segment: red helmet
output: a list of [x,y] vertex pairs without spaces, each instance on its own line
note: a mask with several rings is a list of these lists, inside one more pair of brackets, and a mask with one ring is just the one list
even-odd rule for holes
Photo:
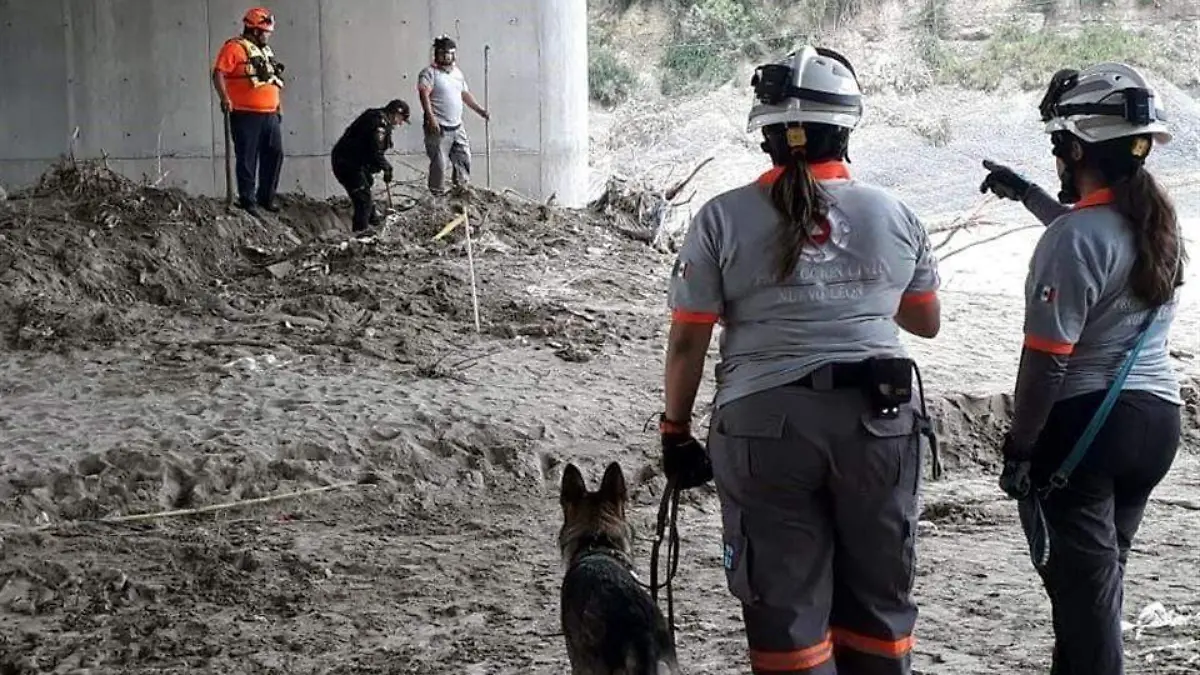
[[274,17],[268,9],[261,7],[249,9],[242,20],[246,28],[262,30],[266,32],[273,32],[275,25]]

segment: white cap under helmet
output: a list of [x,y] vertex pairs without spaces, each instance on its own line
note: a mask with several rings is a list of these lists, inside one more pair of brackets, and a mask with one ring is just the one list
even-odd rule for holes
[[1088,143],[1097,143],[1126,137],[1150,134],[1156,143],[1167,143],[1173,138],[1165,123],[1166,117],[1156,93],[1141,73],[1126,64],[1107,62],[1092,66],[1076,74],[1060,71],[1040,106],[1046,134],[1065,131]]
[[749,114],[747,132],[771,125],[808,122],[828,124],[852,129],[856,127],[863,115],[862,94],[853,70],[830,52],[805,46],[778,62],[758,68],[751,83],[755,88],[755,102]]

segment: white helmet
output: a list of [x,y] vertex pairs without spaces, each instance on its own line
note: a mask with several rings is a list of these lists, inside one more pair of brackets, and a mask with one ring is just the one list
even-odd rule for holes
[[806,122],[821,123],[854,129],[863,115],[861,91],[853,69],[844,58],[832,51],[805,46],[777,63],[761,66],[756,71],[751,83],[755,90],[756,101],[749,114],[748,132],[770,125]]
[[1080,72],[1062,71],[1056,74],[1040,106],[1046,134],[1065,131],[1088,143],[1097,143],[1126,137],[1150,134],[1156,143],[1167,143],[1173,138],[1165,122],[1166,116],[1155,92],[1139,72],[1126,64],[1107,62],[1092,66]]

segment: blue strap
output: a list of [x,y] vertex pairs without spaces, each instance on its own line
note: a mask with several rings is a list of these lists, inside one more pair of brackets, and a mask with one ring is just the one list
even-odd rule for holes
[[1115,379],[1098,409],[1064,461],[1050,478],[1050,488],[1060,488],[1066,485],[1071,474],[1082,460],[1110,414],[1139,353],[1143,347],[1152,326],[1162,308],[1155,308],[1143,322],[1140,334],[1117,373]]

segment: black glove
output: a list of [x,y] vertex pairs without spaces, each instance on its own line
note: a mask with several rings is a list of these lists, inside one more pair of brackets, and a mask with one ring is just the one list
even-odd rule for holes
[[393,179],[394,175],[392,166],[386,166],[383,170],[382,174],[383,182],[386,183],[391,183]]
[[705,448],[688,430],[677,431],[677,424],[665,423],[660,426],[662,449],[662,468],[669,481],[673,478],[678,489],[685,490],[701,486],[713,479],[711,464]]
[[286,68],[285,64],[281,62],[277,61],[273,61],[273,65],[276,73],[282,75]]
[[1008,496],[1016,500],[1023,500],[1029,495],[1032,485],[1032,480],[1030,475],[1031,463],[1027,461],[1010,460],[1005,462],[1003,470],[999,480],[999,486]]
[[1029,494],[1032,488],[1031,465],[1028,454],[1015,447],[1010,434],[1005,434],[1001,452],[1005,460],[1004,465],[999,481],[1000,488],[1010,497],[1017,500],[1025,499]]
[[1022,201],[1032,187],[1032,183],[1006,166],[995,163],[989,160],[984,160],[983,165],[989,172],[980,186],[980,192],[985,193],[989,190],[1001,198],[1018,201]]

